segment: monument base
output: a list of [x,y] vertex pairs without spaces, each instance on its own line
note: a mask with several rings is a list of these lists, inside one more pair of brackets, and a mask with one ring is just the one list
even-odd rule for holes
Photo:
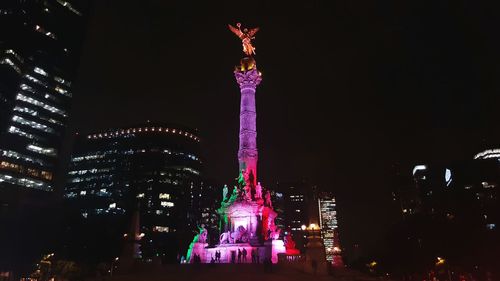
[[[213,262],[220,263],[263,263],[266,259],[270,259],[274,263],[278,263],[278,254],[286,252],[283,241],[281,240],[274,240],[270,241],[266,241],[263,245],[254,245],[247,243],[221,244],[211,248],[208,248],[206,243],[194,243],[191,253],[190,263],[194,263],[194,255],[200,256],[200,263],[209,263]],[[220,260],[216,259],[216,253],[220,253]],[[241,253],[238,259],[239,252]],[[245,251],[247,255],[244,255]]]

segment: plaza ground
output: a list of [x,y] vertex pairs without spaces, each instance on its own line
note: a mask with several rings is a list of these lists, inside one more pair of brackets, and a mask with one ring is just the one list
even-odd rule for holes
[[298,268],[289,267],[282,265],[273,265],[270,269],[262,264],[193,264],[189,265],[180,265],[154,266],[130,269],[128,272],[117,273],[115,276],[92,280],[93,281],[137,281],[141,280],[156,281],[184,281],[189,280],[212,281],[264,281],[268,280],[277,281],[294,281],[313,280],[317,281],[330,280],[360,281],[379,280],[378,278],[363,275],[358,273],[346,270],[337,271],[332,275],[309,274],[304,272]]

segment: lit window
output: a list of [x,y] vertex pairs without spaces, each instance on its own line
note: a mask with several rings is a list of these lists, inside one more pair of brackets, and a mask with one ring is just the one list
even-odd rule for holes
[[170,194],[164,193],[160,193],[159,195],[159,199],[170,199]]
[[53,89],[59,93],[69,97],[72,97],[71,93],[70,93],[66,90],[58,86],[57,86]]
[[80,195],[84,196],[85,194],[86,196],[86,191],[84,190],[82,191],[80,191]]
[[59,83],[60,83],[69,87],[70,85],[71,87],[71,82],[64,79],[60,77],[56,76],[54,76],[54,80],[58,82]]
[[82,15],[81,12],[80,12],[71,5],[72,4],[68,2],[63,0],[57,0],[58,3],[64,7],[65,7],[72,12],[80,16]]
[[169,232],[169,227],[163,226],[155,226],[153,229],[153,231],[158,232]]
[[115,209],[116,207],[116,203],[113,203],[109,204],[109,209]]
[[166,207],[173,207],[174,205],[174,203],[173,202],[165,201],[161,201],[161,206]]
[[55,149],[53,148],[44,148],[36,145],[30,144],[27,147],[28,150],[38,153],[51,156],[56,156],[57,154]]
[[43,68],[35,67],[34,70],[34,72],[44,76],[48,76],[47,72],[42,69]]

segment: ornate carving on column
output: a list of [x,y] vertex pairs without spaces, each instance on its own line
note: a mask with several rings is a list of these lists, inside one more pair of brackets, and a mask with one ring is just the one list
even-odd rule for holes
[[256,115],[255,96],[256,88],[260,83],[262,79],[261,74],[257,69],[256,64],[254,59],[250,57],[246,57],[241,60],[240,65],[236,67],[234,73],[236,80],[240,87],[241,96],[240,111],[240,125],[239,144],[238,159],[240,172],[243,172],[247,185],[253,189],[256,185],[257,181],[257,163],[258,155],[256,137],[257,137],[256,126]]
[[261,74],[256,68],[253,68],[253,69],[245,71],[235,70],[235,77],[239,85],[241,90],[245,88],[253,88],[255,92],[256,87],[260,84],[260,83],[262,79]]

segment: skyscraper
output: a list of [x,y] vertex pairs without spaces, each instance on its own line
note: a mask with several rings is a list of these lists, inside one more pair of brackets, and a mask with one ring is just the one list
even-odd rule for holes
[[340,250],[337,227],[338,228],[337,220],[336,203],[335,199],[331,193],[325,192],[319,193],[318,204],[319,216],[319,220],[321,231],[321,235],[323,239],[323,243],[325,247],[326,259],[334,265],[338,266],[342,265],[342,260],[340,256],[341,250]]
[[43,1],[3,0],[0,6],[0,188],[3,201],[8,199],[4,193],[12,194],[24,190],[32,190],[53,191],[55,174],[59,161],[61,144],[68,118],[73,84],[83,38],[88,0],[47,0]]
[[[168,253],[170,259],[178,253],[172,249],[187,236],[200,220],[203,193],[211,192],[201,184],[201,164],[199,144],[200,140],[193,130],[174,125],[148,123],[144,125],[119,129],[112,129],[91,134],[78,136],[71,161],[65,193],[65,197],[80,213],[81,218],[90,222],[98,220],[107,222],[115,232],[116,236],[121,236],[127,228],[132,213],[139,208],[141,231],[146,236],[141,241],[141,248],[144,258],[162,257]],[[118,238],[113,238],[119,242]]]

